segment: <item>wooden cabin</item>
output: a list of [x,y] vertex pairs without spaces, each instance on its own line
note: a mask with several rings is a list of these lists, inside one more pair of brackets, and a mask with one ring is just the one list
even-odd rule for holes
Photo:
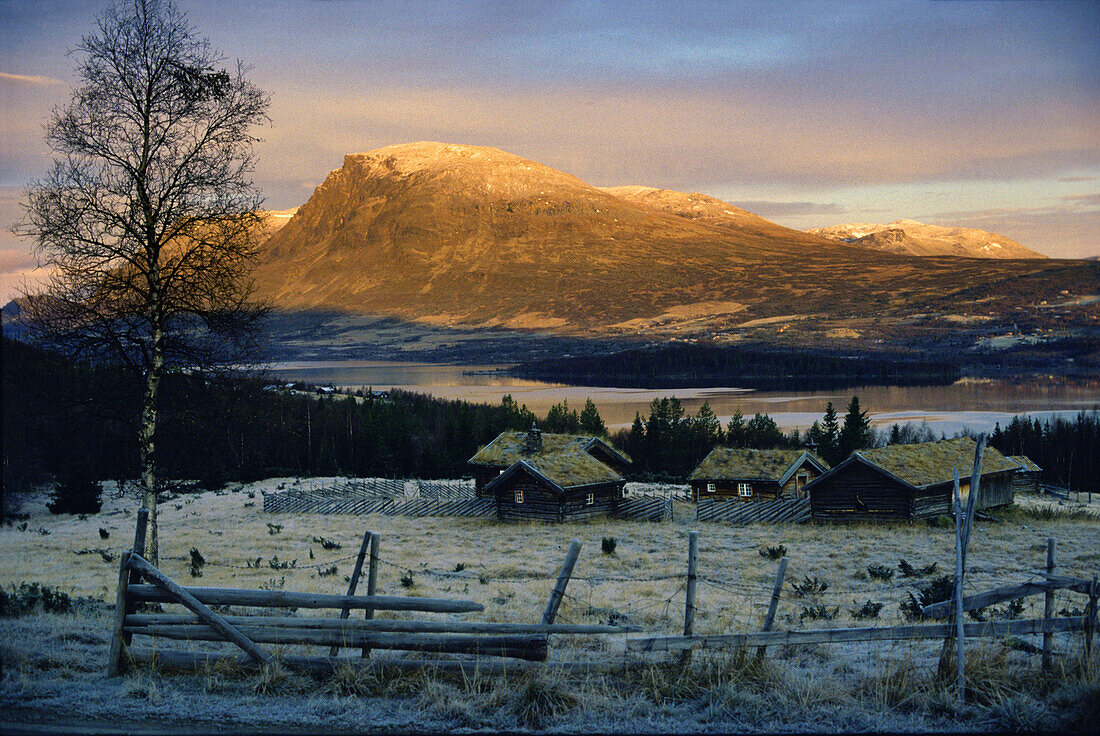
[[504,431],[467,461],[473,468],[477,496],[486,496],[485,490],[488,483],[520,460],[575,451],[584,452],[610,468],[618,475],[624,474],[632,462],[629,457],[598,437],[566,434],[543,433],[533,426],[528,432]]
[[[976,444],[971,438],[964,437],[936,442],[892,446],[857,452],[807,486],[813,519],[822,520],[919,519],[953,513],[953,469],[958,468],[961,494],[965,503],[968,494]],[[1013,479],[1020,467],[992,447],[986,447],[983,456],[981,481],[977,509],[983,509],[1013,503]]]
[[693,499],[696,503],[707,500],[726,500],[744,502],[772,500],[782,497],[805,497],[805,487],[810,481],[826,472],[830,466],[808,450],[762,450],[719,447],[711,451],[688,477]]
[[579,447],[562,452],[537,454],[517,461],[486,484],[483,495],[494,497],[497,505],[498,518],[503,521],[517,521],[538,520],[554,522],[573,521],[614,515],[626,481],[614,470]]
[[1040,494],[1041,469],[1031,459],[1023,455],[1009,456],[1007,458],[1020,466],[1013,479],[1014,493]]

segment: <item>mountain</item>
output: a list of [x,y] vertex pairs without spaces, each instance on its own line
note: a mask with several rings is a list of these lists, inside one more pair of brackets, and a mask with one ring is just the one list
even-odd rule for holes
[[917,258],[863,248],[783,227],[709,196],[638,187],[599,189],[561,171],[494,148],[420,142],[348,155],[265,246],[255,276],[259,294],[286,311],[323,310],[362,315],[386,315],[433,325],[530,328],[573,334],[696,336],[719,338],[746,330],[829,332],[865,334],[869,324],[899,324],[916,313],[964,311],[979,303],[984,313],[1034,305],[1064,291],[1081,294],[1097,292],[1097,269],[1068,261]]
[[1004,236],[977,229],[930,225],[907,219],[886,224],[854,223],[807,230],[806,232],[834,240],[885,252],[921,256],[954,256],[1001,259],[1040,259],[1048,257],[1031,250]]

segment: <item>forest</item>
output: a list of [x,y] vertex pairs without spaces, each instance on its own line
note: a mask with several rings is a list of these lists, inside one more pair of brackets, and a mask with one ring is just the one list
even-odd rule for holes
[[[166,477],[188,480],[204,488],[274,476],[332,476],[451,478],[468,475],[467,459],[504,429],[525,430],[536,424],[544,431],[608,435],[596,405],[589,401],[580,409],[561,402],[539,417],[507,395],[496,405],[443,400],[404,391],[321,394],[307,385],[290,390],[259,377],[175,372],[168,375],[160,405],[164,418],[157,445]],[[138,476],[136,438],[141,388],[116,367],[71,362],[20,342],[3,339],[3,486],[5,493],[25,491],[45,482],[134,479]],[[941,439],[924,426],[902,425],[883,432],[870,428],[867,411],[854,396],[841,415],[828,403],[822,420],[804,431],[784,432],[769,415],[733,416],[724,427],[707,404],[690,415],[675,397],[654,399],[647,416],[637,415],[631,427],[611,433],[609,439],[635,460],[630,479],[680,482],[715,445],[762,448],[810,448],[833,465],[860,447]],[[1100,412],[1090,411],[1071,419],[1040,421],[1020,416],[991,433],[990,443],[1006,454],[1027,454],[1043,469],[1044,481],[1076,490],[1088,490],[1096,475],[1100,444]]]
[[587,356],[565,356],[520,364],[509,370],[509,374],[528,379],[582,385],[634,388],[735,386],[763,390],[833,390],[862,385],[947,385],[960,378],[960,366],[946,359],[929,360],[898,353],[862,353],[857,355],[825,350],[780,350],[763,345],[720,346],[707,343],[671,343],[658,346],[628,349],[608,354]]

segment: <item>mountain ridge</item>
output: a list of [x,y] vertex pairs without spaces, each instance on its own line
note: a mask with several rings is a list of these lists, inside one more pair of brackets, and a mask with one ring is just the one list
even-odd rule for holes
[[1048,257],[1002,235],[978,229],[955,226],[930,225],[909,219],[901,219],[887,224],[867,223],[851,223],[807,230],[806,232],[841,242],[878,251],[919,256],[954,256],[999,259],[1044,259]]

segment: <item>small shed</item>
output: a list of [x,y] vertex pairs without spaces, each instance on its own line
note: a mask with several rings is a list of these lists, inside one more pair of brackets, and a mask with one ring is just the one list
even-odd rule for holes
[[615,513],[625,481],[615,470],[581,449],[575,448],[564,452],[537,454],[517,461],[486,484],[483,495],[495,497],[499,519],[503,521],[541,520],[554,522],[583,520],[603,516],[610,516]]
[[745,502],[772,500],[782,497],[805,497],[805,488],[810,481],[829,470],[828,464],[811,452],[802,450],[764,450],[718,447],[711,451],[688,477],[694,501],[713,500],[727,500]]
[[567,434],[543,433],[533,426],[528,432],[504,431],[467,461],[472,466],[477,496],[485,496],[488,483],[520,460],[577,451],[586,453],[610,468],[618,475],[624,474],[631,464],[631,458],[598,437]]
[[1041,469],[1029,457],[1023,455],[1007,456],[1020,467],[1013,478],[1013,488],[1015,493],[1023,493],[1038,494],[1040,490]]
[[[976,444],[971,438],[963,437],[957,439],[906,445],[896,445],[853,453],[849,458],[809,484],[807,488],[813,518],[821,520],[919,519],[951,513],[953,502],[953,469],[958,469],[963,500],[968,496]],[[982,509],[1013,503],[1013,478],[1020,467],[992,447],[986,447],[983,455],[980,493],[976,507]]]

